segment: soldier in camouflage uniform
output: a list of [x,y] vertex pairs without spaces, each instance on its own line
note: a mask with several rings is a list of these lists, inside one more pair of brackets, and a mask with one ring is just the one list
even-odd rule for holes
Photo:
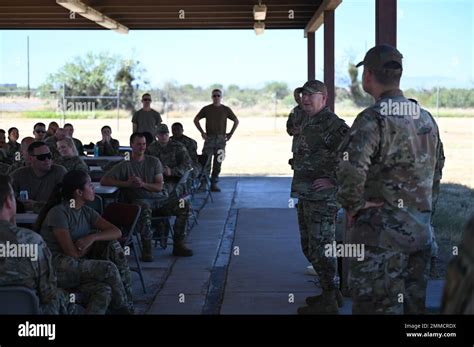
[[458,249],[458,252],[448,264],[445,284],[441,308],[441,312],[445,314],[474,314],[474,247],[474,216],[472,216],[466,225],[462,241]]
[[[169,134],[169,130],[166,124],[160,124],[157,128],[157,138],[147,149],[146,153],[159,159],[163,165],[164,187],[170,195],[183,174],[192,168],[191,163],[191,159],[185,146],[179,142],[170,140]],[[179,198],[184,192],[186,186],[178,187],[177,197]]]
[[192,161],[193,172],[192,173],[193,178],[197,178],[202,169],[202,167],[199,161],[199,157],[197,153],[197,142],[193,139],[183,134],[184,129],[181,123],[175,122],[172,126],[172,130],[173,136],[170,137],[171,140],[182,143],[185,146]]
[[12,164],[7,172],[8,176],[9,175],[17,169],[26,166],[29,162],[28,147],[31,143],[35,141],[34,138],[30,137],[26,137],[21,140],[21,145],[20,158],[16,153],[14,160],[15,160],[13,164]]
[[94,189],[89,176],[81,170],[74,170],[69,172],[64,176],[63,183],[56,188],[48,202],[38,217],[35,227],[40,232],[53,255],[53,263],[57,273],[59,287],[77,289],[86,296],[87,305],[86,314],[124,313],[129,314],[133,313],[133,303],[131,277],[130,271],[125,253],[118,240],[122,235],[120,230],[102,217],[85,203],[95,200]]
[[325,84],[316,80],[307,81],[301,89],[304,110],[307,115],[302,125],[294,154],[294,175],[292,183],[292,197],[298,197],[297,214],[303,252],[318,274],[323,294],[307,298],[307,306],[298,308],[298,314],[337,313],[339,292],[336,288],[335,278],[337,265],[336,258],[325,255],[325,246],[335,241],[335,217],[337,210],[335,198],[335,174],[339,156],[338,149],[344,138],[349,128],[342,119],[329,110],[326,105],[327,97],[327,90]]
[[40,235],[30,230],[17,227],[15,222],[16,206],[14,194],[12,188],[9,183],[9,176],[0,176],[0,243],[14,245],[28,245],[37,247],[37,255],[30,254],[30,256],[0,258],[0,286],[23,286],[35,290],[39,299],[40,309],[40,313],[45,314],[71,314],[75,313],[75,305],[69,301],[69,297],[64,291],[58,288],[54,269],[52,263],[52,255],[46,244]]
[[375,98],[375,104],[361,112],[355,120],[350,130],[347,143],[344,147],[338,173],[338,190],[337,199],[345,209],[349,219],[348,243],[366,245],[362,262],[354,258],[350,259],[349,283],[352,293],[353,305],[352,314],[424,314],[428,269],[433,241],[431,223],[433,204],[438,193],[444,158],[437,125],[432,116],[415,102],[404,97],[399,85],[402,72],[402,55],[392,46],[380,45],[368,50],[364,60],[356,66],[365,65],[362,79],[363,89]]
[[64,138],[64,139],[57,141],[57,145],[60,156],[55,159],[55,164],[65,167],[68,172],[74,170],[78,170],[86,172],[84,173],[89,173],[89,168],[82,158],[79,157],[77,149],[72,139],[68,137]]
[[15,161],[16,155],[20,152],[21,146],[17,141],[19,137],[19,132],[17,128],[13,127],[8,130],[8,140],[9,138],[8,144],[8,148],[7,155],[9,162],[9,163],[13,163]]
[[53,136],[47,137],[44,141],[49,148],[54,160],[57,160],[60,156],[57,146],[57,142],[67,137],[67,132],[62,128],[58,128]]
[[295,153],[297,148],[296,147],[300,132],[300,128],[302,123],[305,116],[305,113],[302,107],[301,92],[301,88],[296,88],[294,91],[294,98],[297,106],[293,108],[288,117],[287,123],[286,124],[286,128],[288,135],[293,136],[292,147],[292,153]]
[[142,260],[149,262],[153,261],[152,247],[151,242],[153,235],[151,228],[151,219],[153,215],[158,216],[176,216],[176,220],[174,226],[174,232],[173,255],[178,256],[192,256],[193,252],[185,246],[185,241],[187,220],[189,213],[189,204],[175,195],[169,196],[167,192],[163,187],[163,175],[164,171],[160,160],[155,157],[144,154],[146,150],[146,142],[144,134],[140,133],[133,133],[130,138],[130,143],[132,150],[131,158],[116,165],[101,179],[101,184],[108,186],[116,186],[120,187],[126,200],[133,204],[137,204],[141,206],[141,213],[138,227],[141,233],[141,238],[143,247]]
[[[191,185],[192,181],[191,177],[183,184],[177,185],[184,173],[192,168],[191,163],[191,159],[185,146],[179,142],[170,140],[169,134],[169,130],[166,124],[161,124],[157,126],[157,138],[147,149],[146,153],[159,159],[163,166],[164,188],[167,192],[169,197],[168,199],[175,200],[183,197]],[[156,225],[157,229],[157,237],[160,241],[161,247],[166,248],[168,239],[169,229],[165,223],[161,222]],[[185,209],[189,211],[190,207],[188,201],[182,200]]]

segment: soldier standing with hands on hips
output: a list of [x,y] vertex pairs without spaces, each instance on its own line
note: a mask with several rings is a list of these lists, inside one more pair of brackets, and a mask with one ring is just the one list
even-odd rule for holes
[[298,197],[297,213],[303,252],[319,276],[322,294],[306,298],[307,306],[298,308],[298,314],[337,314],[338,306],[342,305],[342,296],[337,288],[335,279],[337,264],[336,257],[325,255],[325,246],[335,242],[335,218],[337,210],[335,197],[336,189],[336,170],[339,159],[339,148],[349,128],[344,121],[326,107],[327,95],[327,88],[320,80],[310,80],[301,87],[302,97],[302,106],[306,116],[301,126],[295,150],[293,163],[294,175],[292,183],[292,197]]
[[[231,109],[221,103],[222,92],[219,88],[212,91],[212,97],[213,103],[202,108],[194,119],[194,124],[200,132],[202,137],[205,141],[202,153],[208,156],[213,156],[211,183],[211,191],[217,192],[221,191],[217,184],[223,159],[225,156],[225,150],[226,142],[230,140],[238,125],[239,121]],[[230,132],[226,134],[227,119],[231,119],[234,123]],[[203,130],[199,122],[202,118],[206,118],[206,131]],[[211,172],[211,163],[204,168],[207,175]]]

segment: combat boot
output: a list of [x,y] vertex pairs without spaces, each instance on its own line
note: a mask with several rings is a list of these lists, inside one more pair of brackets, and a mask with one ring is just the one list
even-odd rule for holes
[[211,188],[210,188],[212,192],[221,192],[221,189],[218,187],[216,182],[214,182],[211,184]]
[[185,246],[184,242],[184,238],[180,239],[175,239],[173,245],[173,256],[177,256],[188,257],[193,255],[193,251]]
[[[318,295],[316,296],[311,296],[307,297],[305,301],[308,306],[311,306],[317,303],[322,299],[322,295]],[[335,290],[336,300],[339,308],[341,308],[343,305],[343,296],[339,289],[337,289]]]
[[152,244],[151,240],[142,240],[143,246],[143,248],[141,260],[144,262],[152,262],[153,260],[152,248]]
[[298,308],[297,312],[301,315],[314,314],[338,314],[338,303],[337,303],[335,290],[324,291],[321,295],[321,299],[314,304],[310,306],[306,306]]

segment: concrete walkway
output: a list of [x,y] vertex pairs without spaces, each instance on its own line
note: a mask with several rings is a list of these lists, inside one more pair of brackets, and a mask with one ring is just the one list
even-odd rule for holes
[[[297,307],[303,305],[305,297],[319,293],[319,289],[314,283],[317,277],[306,274],[307,262],[301,251],[295,210],[289,198],[290,177],[224,177],[219,184],[223,192],[213,194],[214,202],[209,201],[200,214],[197,225],[191,231],[186,242],[196,255],[188,258],[176,258],[171,255],[172,245],[165,250],[155,248],[155,262],[142,264],[148,293],[144,295],[138,277],[134,273],[134,293],[136,297],[137,313],[158,314],[295,314]],[[438,310],[444,281],[429,281],[427,305],[431,313]],[[347,298],[339,314],[351,314],[351,301]]]

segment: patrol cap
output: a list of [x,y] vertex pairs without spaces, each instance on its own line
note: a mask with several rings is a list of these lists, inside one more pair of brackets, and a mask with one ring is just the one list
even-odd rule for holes
[[[378,45],[370,49],[366,54],[363,61],[359,62],[355,67],[359,67],[363,65],[371,69],[378,70],[382,70],[387,68],[394,69],[402,69],[402,60],[403,56],[395,47],[388,45],[384,44],[382,45]],[[388,63],[398,63],[399,67],[393,65],[389,66]]]
[[165,124],[159,124],[157,128],[157,133],[169,133],[169,130],[167,125]]
[[300,92],[305,92],[310,94],[319,93],[317,92],[322,93],[327,96],[327,89],[324,83],[318,80],[309,80],[301,87],[297,89],[300,89]]

